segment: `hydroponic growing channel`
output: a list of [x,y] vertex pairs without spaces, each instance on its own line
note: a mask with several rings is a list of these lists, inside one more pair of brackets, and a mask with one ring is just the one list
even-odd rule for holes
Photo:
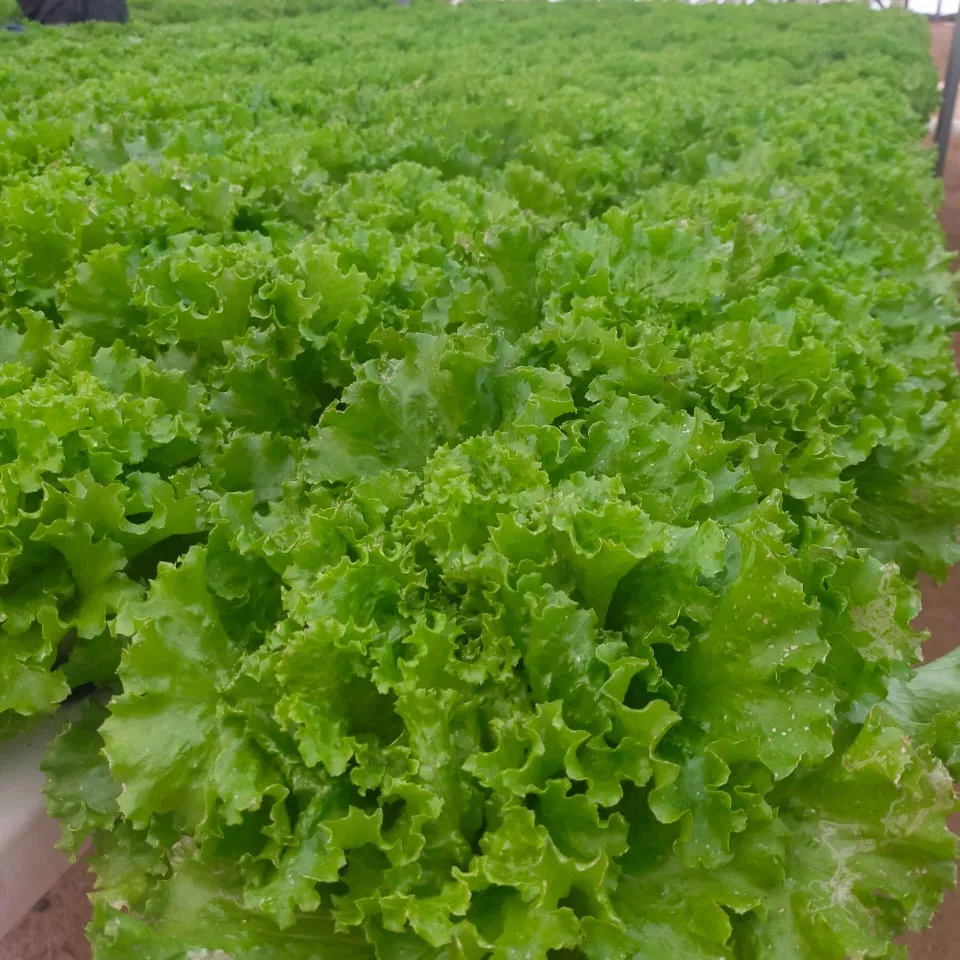
[[130,28],[33,29],[0,40],[0,726],[11,736],[75,695],[85,706],[47,754],[48,805],[72,851],[89,841],[98,885],[91,936],[97,960],[328,960],[575,960],[828,960],[897,956],[896,936],[926,924],[952,880],[960,679],[954,658],[920,667],[922,637],[912,630],[920,571],[942,577],[959,555],[960,397],[949,338],[957,320],[924,133],[937,93],[922,19],[852,7],[695,8],[662,4],[415,4],[412,8],[143,1]]

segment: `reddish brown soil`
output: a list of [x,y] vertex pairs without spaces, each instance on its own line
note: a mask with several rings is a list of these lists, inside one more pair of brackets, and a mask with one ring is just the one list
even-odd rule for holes
[[39,901],[16,929],[0,942],[0,960],[90,960],[90,950],[84,934],[84,928],[89,918],[90,908],[86,895],[90,885],[90,878],[82,866],[78,865],[71,869],[55,888]]

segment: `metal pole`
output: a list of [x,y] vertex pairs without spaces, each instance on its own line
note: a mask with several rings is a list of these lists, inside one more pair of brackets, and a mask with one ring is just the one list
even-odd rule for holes
[[942,177],[946,162],[952,131],[953,116],[956,102],[958,83],[960,83],[960,32],[957,28],[960,16],[954,20],[952,39],[944,85],[942,101],[937,123],[936,138],[938,149],[936,176]]

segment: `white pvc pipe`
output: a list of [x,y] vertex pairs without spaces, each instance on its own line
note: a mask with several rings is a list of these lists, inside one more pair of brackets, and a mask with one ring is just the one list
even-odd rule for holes
[[58,824],[46,815],[42,793],[45,780],[40,764],[49,741],[62,726],[63,716],[48,720],[30,732],[0,746],[0,939],[18,924],[37,900],[41,898],[69,868],[69,860],[54,848],[61,834]]

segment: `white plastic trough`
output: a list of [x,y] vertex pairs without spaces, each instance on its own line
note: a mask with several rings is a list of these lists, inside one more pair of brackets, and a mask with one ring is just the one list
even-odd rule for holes
[[41,898],[67,870],[70,861],[54,847],[60,836],[60,827],[46,815],[42,793],[45,778],[39,767],[48,743],[61,727],[65,717],[61,715],[52,718],[28,733],[0,746],[0,939],[16,926],[37,900]]

